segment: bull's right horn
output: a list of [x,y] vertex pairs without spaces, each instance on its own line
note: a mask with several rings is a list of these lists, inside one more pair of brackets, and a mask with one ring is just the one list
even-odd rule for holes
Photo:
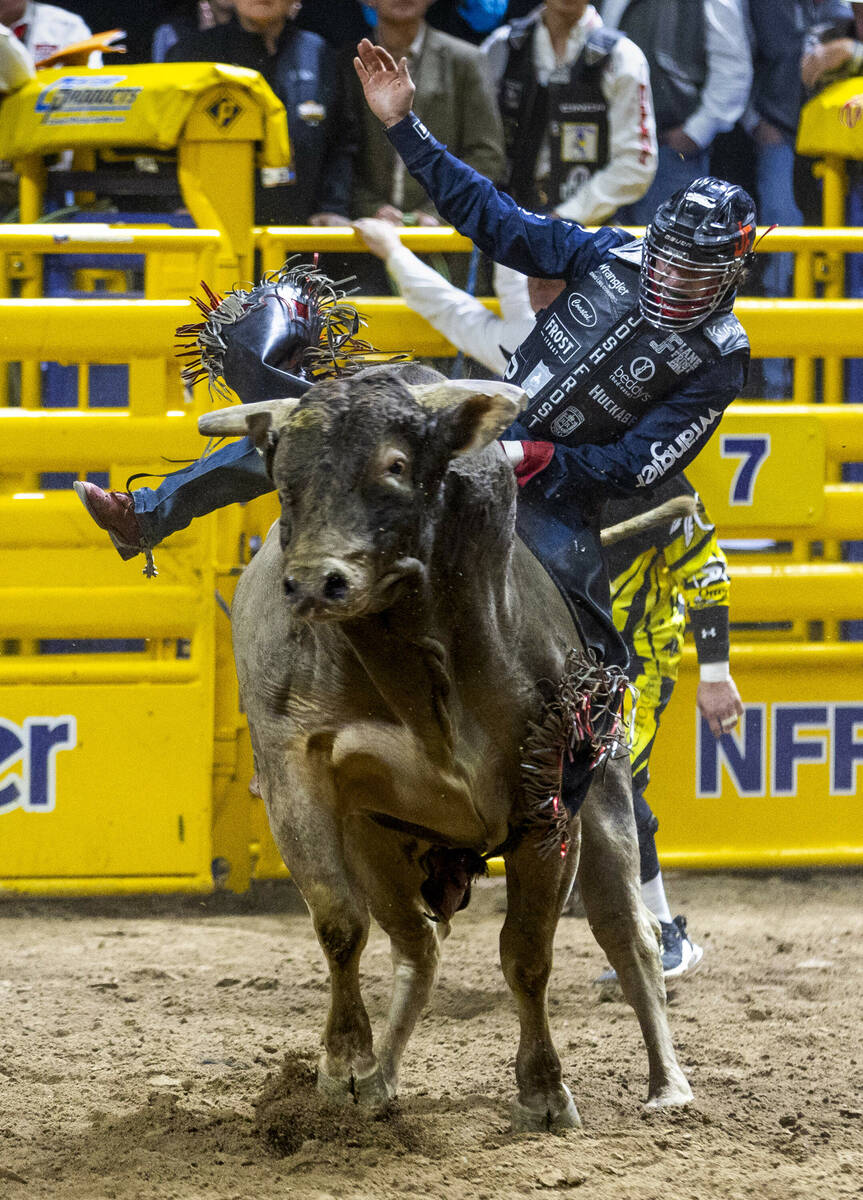
[[245,436],[248,432],[248,418],[257,413],[269,412],[287,416],[298,404],[300,400],[287,398],[279,398],[245,404],[238,404],[206,413],[198,418],[198,431],[205,436]]

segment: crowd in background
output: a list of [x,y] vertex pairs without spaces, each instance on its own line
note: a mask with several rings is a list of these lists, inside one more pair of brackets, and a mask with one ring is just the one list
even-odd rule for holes
[[[128,5],[108,0],[76,0],[64,9],[23,0],[0,0],[0,22],[8,28],[0,52],[15,39],[37,65],[94,30],[125,29],[126,63],[153,61],[221,61],[259,70],[286,106],[295,171],[263,170],[256,181],[256,219],[263,224],[340,224],[371,216],[398,224],[436,224],[438,216],[417,184],[407,175],[359,93],[352,62],[358,39],[369,36],[396,56],[406,55],[417,87],[414,110],[453,153],[502,186],[524,205],[587,224],[611,222],[645,224],[665,196],[708,171],[743,185],[757,198],[761,225],[815,223],[820,219],[818,187],[809,164],[794,153],[801,103],[828,82],[863,72],[863,4],[821,0],[603,0],[595,5],[569,0],[375,0],[367,5],[356,0],[137,0],[132,19]],[[748,287],[771,297],[790,293],[792,256],[776,254],[760,258],[760,275]],[[789,393],[788,363],[764,363],[759,394],[780,397]],[[101,61],[94,47],[89,65]]]

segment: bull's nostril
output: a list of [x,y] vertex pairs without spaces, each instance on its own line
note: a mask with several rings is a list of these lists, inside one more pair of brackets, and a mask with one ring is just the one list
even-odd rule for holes
[[283,579],[283,590],[286,597],[290,598],[294,597],[297,591],[297,582],[293,579],[287,577]]
[[332,601],[337,601],[345,598],[348,592],[348,583],[345,577],[341,574],[337,572],[333,572],[327,575],[324,585],[323,592],[325,599]]

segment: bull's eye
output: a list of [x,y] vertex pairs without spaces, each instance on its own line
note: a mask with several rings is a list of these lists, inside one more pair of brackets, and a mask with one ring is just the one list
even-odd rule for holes
[[404,450],[391,445],[379,451],[377,463],[380,481],[402,488],[410,483],[410,460],[408,455]]

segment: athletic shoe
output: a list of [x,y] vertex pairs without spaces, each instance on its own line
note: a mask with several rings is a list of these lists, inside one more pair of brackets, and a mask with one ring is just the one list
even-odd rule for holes
[[[671,922],[660,922],[661,932],[661,957],[664,977],[666,981],[679,979],[685,974],[692,974],[701,962],[703,955],[703,948],[691,940],[687,934],[686,921],[683,916],[678,916]],[[598,985],[618,984],[617,973],[610,967],[593,981]]]
[[662,935],[662,963],[665,979],[676,979],[687,973],[693,973],[703,959],[703,949],[688,937],[685,917],[679,915],[670,923],[660,922]]

